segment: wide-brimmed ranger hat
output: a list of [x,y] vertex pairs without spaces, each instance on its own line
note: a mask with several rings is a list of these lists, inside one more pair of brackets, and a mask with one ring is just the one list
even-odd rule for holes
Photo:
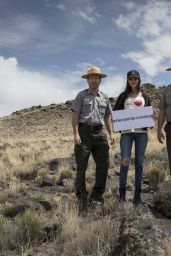
[[83,75],[82,76],[83,79],[87,79],[90,75],[96,75],[102,77],[100,78],[104,78],[108,76],[102,72],[100,68],[96,67],[91,67],[87,69],[87,73]]
[[130,70],[127,74],[127,79],[129,79],[131,77],[138,77],[136,78],[140,79],[140,75],[138,71],[136,70]]

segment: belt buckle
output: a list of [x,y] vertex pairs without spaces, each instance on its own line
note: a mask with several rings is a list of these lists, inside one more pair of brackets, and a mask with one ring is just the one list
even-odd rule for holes
[[94,126],[92,125],[90,125],[90,130],[94,130]]

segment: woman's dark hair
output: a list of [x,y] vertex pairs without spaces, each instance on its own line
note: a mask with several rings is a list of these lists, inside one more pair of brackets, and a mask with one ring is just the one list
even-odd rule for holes
[[124,91],[126,99],[131,91],[131,88],[128,81],[130,77],[137,77],[138,81],[138,86],[137,84],[138,89],[138,93],[140,91],[140,87],[141,81],[139,72],[136,70],[130,70],[129,72],[128,70],[127,77],[127,83]]
[[[131,91],[131,88],[127,79],[127,83],[124,91],[126,96],[127,97]],[[138,77],[138,83],[137,87],[139,88],[137,88],[139,93],[140,89],[140,85],[141,81]]]

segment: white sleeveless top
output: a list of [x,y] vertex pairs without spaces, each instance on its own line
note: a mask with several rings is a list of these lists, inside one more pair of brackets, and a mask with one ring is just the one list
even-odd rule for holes
[[[144,97],[143,97],[141,92],[139,92],[137,96],[135,98],[130,96],[126,99],[124,105],[124,109],[133,109],[143,107],[145,106],[145,101]],[[143,130],[142,128],[136,128],[138,129],[125,130],[120,133],[124,133],[137,132],[143,133],[141,132],[146,133],[147,133],[147,130]]]

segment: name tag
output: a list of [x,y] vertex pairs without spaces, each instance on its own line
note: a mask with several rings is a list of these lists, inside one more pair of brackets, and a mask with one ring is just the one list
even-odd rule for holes
[[153,110],[151,106],[147,107],[145,107],[133,109],[120,110],[112,112],[113,120],[113,126],[115,131],[120,131],[132,129],[148,127],[154,127],[155,123],[154,124],[153,114]]

